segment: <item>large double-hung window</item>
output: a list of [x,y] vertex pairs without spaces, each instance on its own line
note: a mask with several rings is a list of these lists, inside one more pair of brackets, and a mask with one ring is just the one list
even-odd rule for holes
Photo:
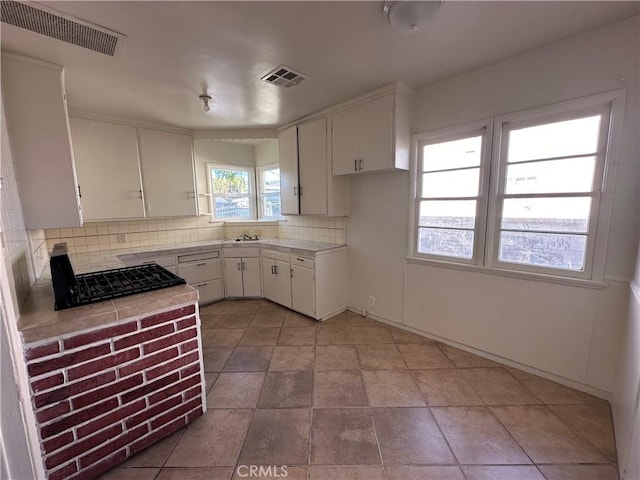
[[450,263],[469,264],[494,270],[598,281],[602,281],[610,203],[611,168],[615,134],[622,116],[623,92],[619,91],[548,107],[496,117],[479,123],[415,135],[413,144],[416,158],[416,178],[412,232],[413,242],[413,257]]

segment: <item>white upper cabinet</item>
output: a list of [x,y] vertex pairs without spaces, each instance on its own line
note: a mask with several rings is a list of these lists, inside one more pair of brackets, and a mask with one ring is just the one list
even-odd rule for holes
[[410,114],[410,94],[398,86],[391,92],[363,100],[355,105],[342,110],[338,110],[332,114],[332,140],[331,149],[332,153],[333,175],[350,175],[364,173],[371,173],[409,169]]
[[321,117],[288,128],[280,133],[279,138],[282,214],[291,214],[343,216],[348,215],[348,183],[345,179],[331,177],[331,164],[328,157],[329,147],[328,126],[327,117]]
[[133,127],[71,117],[70,121],[73,146],[81,195],[81,202],[85,220],[94,220],[136,218],[145,217],[138,154],[137,130]]
[[300,207],[298,193],[299,184],[298,155],[298,131],[297,126],[293,126],[279,133],[279,157],[280,179],[281,209],[282,214],[300,214]]
[[140,156],[147,217],[182,216],[188,216],[197,215],[197,207],[195,191],[192,140],[188,135],[145,129],[138,129],[140,144]]
[[36,60],[2,53],[2,94],[6,115],[8,133],[21,200],[26,229],[73,227],[82,226],[82,220],[73,154],[70,141],[68,116],[64,86],[63,68]]

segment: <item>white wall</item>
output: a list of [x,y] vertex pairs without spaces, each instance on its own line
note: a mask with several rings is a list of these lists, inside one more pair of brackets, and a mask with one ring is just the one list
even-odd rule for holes
[[638,17],[573,37],[422,89],[414,96],[414,131],[425,131],[620,88],[628,90],[605,275],[612,285],[602,290],[512,279],[481,273],[415,265],[404,266],[403,259],[408,253],[408,177],[407,173],[385,174],[354,178],[351,184],[351,212],[348,222],[348,242],[350,246],[350,281],[349,306],[356,309],[366,307],[368,295],[376,295],[376,309],[369,309],[374,316],[407,324],[444,339],[497,355],[569,380],[603,396],[613,391],[617,353],[624,330],[628,292],[627,283],[632,276],[638,235],[638,76],[639,66]]
[[255,165],[258,166],[266,165],[275,163],[279,163],[278,139],[268,139],[260,143],[255,146]]

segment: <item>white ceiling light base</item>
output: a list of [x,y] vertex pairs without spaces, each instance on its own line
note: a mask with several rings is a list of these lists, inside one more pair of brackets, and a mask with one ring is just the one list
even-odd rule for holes
[[383,1],[383,14],[389,23],[397,30],[404,33],[412,33],[418,31],[426,19],[437,11],[441,6],[443,2],[438,0],[436,1]]

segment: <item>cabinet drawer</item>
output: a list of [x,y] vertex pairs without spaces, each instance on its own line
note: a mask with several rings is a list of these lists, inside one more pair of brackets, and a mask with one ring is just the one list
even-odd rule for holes
[[213,251],[191,254],[183,254],[178,256],[178,263],[193,262],[206,260],[211,259],[220,258],[220,250],[215,250],[217,251]]
[[262,250],[262,254],[263,258],[266,258],[288,262],[290,261],[290,255],[286,253],[279,252],[271,250]]
[[314,268],[314,260],[309,258],[297,256],[295,255],[291,255],[290,260],[291,264],[293,265],[297,265],[312,269]]
[[156,263],[161,266],[167,268],[165,267],[176,266],[176,256],[163,256],[161,257],[154,257],[145,259],[136,263],[139,264],[147,264]]
[[184,263],[178,264],[178,274],[187,281],[190,285],[195,286],[194,284],[215,279],[220,279],[222,276],[221,261],[217,259],[198,262]]
[[227,258],[242,258],[259,257],[260,250],[258,248],[244,247],[239,247],[235,248],[228,248],[224,249],[224,256]]
[[217,279],[215,280],[210,280],[206,282],[202,282],[194,284],[191,284],[191,286],[197,289],[199,293],[199,304],[209,303],[216,300],[223,298],[223,284],[221,279]]

